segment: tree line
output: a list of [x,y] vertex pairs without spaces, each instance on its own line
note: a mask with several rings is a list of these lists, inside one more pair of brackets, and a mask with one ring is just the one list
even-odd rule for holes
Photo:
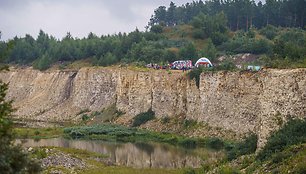
[[[0,41],[0,58],[6,58],[6,63],[22,65],[31,65],[35,68],[42,70],[47,69],[55,63],[65,65],[75,61],[87,59],[94,65],[103,66],[107,66],[119,63],[135,63],[139,64],[152,63],[166,64],[178,60],[191,60],[194,62],[200,57],[208,57],[214,63],[218,60],[214,59],[221,55],[227,55],[241,53],[250,53],[262,55],[261,61],[265,65],[273,67],[288,67],[296,62],[300,65],[294,67],[306,67],[306,34],[305,30],[298,28],[293,28],[276,27],[272,25],[268,25],[258,29],[252,27],[247,30],[240,30],[232,32],[229,24],[230,20],[225,11],[217,10],[212,11],[211,9],[217,9],[211,4],[219,4],[221,8],[225,2],[213,1],[209,1],[205,4],[201,1],[190,3],[194,5],[187,5],[176,8],[174,3],[170,3],[171,10],[171,15],[168,14],[169,8],[164,12],[167,19],[165,25],[160,22],[155,23],[144,32],[139,31],[137,28],[132,32],[98,36],[93,33],[89,33],[87,37],[81,38],[74,37],[68,32],[64,38],[58,39],[48,34],[41,29],[36,39],[27,34],[23,37],[16,37],[7,41]],[[174,21],[174,17],[178,18],[177,9],[187,9],[187,6],[191,6],[195,8],[189,11],[195,16],[189,18],[182,16]],[[177,20],[188,21],[188,24],[179,25]],[[203,12],[200,8],[207,9],[211,14]],[[252,23],[256,23],[252,17]],[[156,16],[157,10],[155,12],[154,19]]]
[[209,0],[204,2],[201,0],[188,3],[181,6],[177,6],[172,1],[169,6],[170,7],[160,6],[155,10],[148,24],[151,27],[155,25],[173,26],[180,24],[188,24],[196,16],[202,13],[209,16],[218,14],[218,13],[222,12],[226,15],[228,20],[227,25],[231,30],[238,30],[242,29],[247,30],[251,27],[255,27],[259,29],[265,26],[269,25],[285,27],[297,27],[304,28],[306,20],[306,0],[266,0],[265,5],[260,1],[256,4],[254,0]]

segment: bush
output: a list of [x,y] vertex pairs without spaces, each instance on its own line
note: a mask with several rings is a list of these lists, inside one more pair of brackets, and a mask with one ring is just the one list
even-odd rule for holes
[[135,116],[134,121],[133,119],[132,127],[136,127],[141,125],[155,118],[155,113],[151,110],[153,109],[149,109],[147,112],[143,113],[141,113]]
[[194,120],[184,120],[183,122],[183,126],[185,129],[190,128],[196,125],[198,123]]
[[305,163],[300,163],[298,164],[297,164],[293,172],[291,173],[300,174],[305,174],[306,172],[306,167]]
[[12,107],[12,101],[6,102],[6,90],[8,89],[8,85],[0,81],[0,138],[0,173],[6,174],[15,173],[39,173],[41,169],[39,164],[31,158],[27,153],[23,151],[21,145],[16,145],[15,140],[15,136],[13,132],[13,128],[12,113],[14,110]]
[[228,166],[225,166],[221,167],[221,168],[219,172],[221,174],[238,174],[241,172],[239,170]]
[[227,158],[230,160],[236,159],[238,157],[244,155],[251,154],[255,152],[257,148],[257,142],[258,138],[257,135],[253,134],[252,133],[249,137],[245,138],[245,140],[239,143],[234,145],[232,149],[229,149],[228,153],[227,151]]
[[85,114],[83,115],[82,116],[82,121],[85,121],[89,120],[90,117],[86,114]]
[[260,30],[260,34],[264,35],[265,37],[271,40],[275,38],[278,34],[278,29],[275,27],[271,25],[267,25],[267,26],[263,28]]
[[36,60],[33,64],[33,68],[36,69],[43,71],[43,70],[47,70],[52,64],[53,63],[51,58],[47,55],[43,55],[42,57]]
[[191,168],[187,168],[186,170],[185,168],[184,174],[196,174],[195,170]]
[[178,142],[179,144],[180,145],[187,148],[195,148],[197,145],[197,143],[195,139],[190,138],[186,138]]
[[223,148],[225,144],[224,143],[223,141],[218,138],[211,138],[206,141],[206,146],[212,149],[214,149],[219,150]]
[[247,33],[236,33],[236,35],[231,39],[221,45],[220,48],[222,50],[233,53],[248,53],[259,54],[270,53],[272,49],[272,42],[268,41],[267,39],[263,39],[249,38],[247,35]]
[[196,83],[196,85],[199,89],[200,81],[200,77],[201,73],[205,71],[205,68],[203,67],[197,67],[199,68],[195,68],[188,72],[187,76],[188,76],[190,80],[193,80],[194,79]]
[[164,28],[160,25],[155,25],[151,27],[150,30],[151,32],[156,33],[162,33],[163,29]]
[[275,133],[269,138],[267,143],[266,145],[258,155],[257,158],[263,161],[264,160],[269,159],[272,155],[282,151],[287,147],[298,144],[302,143],[306,143],[306,121],[305,119],[303,120],[289,120],[285,126],[281,129]]

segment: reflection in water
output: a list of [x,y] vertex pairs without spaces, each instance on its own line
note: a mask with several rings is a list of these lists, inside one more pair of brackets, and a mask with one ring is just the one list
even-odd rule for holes
[[[107,154],[110,158],[113,163],[117,165],[121,165],[140,168],[173,168],[192,167],[197,168],[201,166],[202,161],[200,157],[195,155],[192,151],[186,149],[164,144],[156,143],[121,143],[101,141],[72,140],[69,140],[61,138],[56,138],[52,139],[43,139],[37,142],[32,139],[27,140],[23,145],[26,147],[50,146],[81,149],[102,154]],[[208,153],[213,154],[213,151]],[[208,155],[211,156],[216,156],[214,155]]]

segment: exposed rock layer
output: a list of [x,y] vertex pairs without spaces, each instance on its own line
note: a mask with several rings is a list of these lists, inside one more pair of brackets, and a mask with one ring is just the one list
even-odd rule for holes
[[200,87],[198,88],[193,80],[189,80],[183,72],[150,71],[146,72],[134,71],[123,68],[119,69],[103,68],[83,68],[77,71],[59,71],[41,72],[30,68],[22,69],[17,68],[5,73],[0,73],[0,78],[10,83],[7,97],[14,100],[14,106],[18,109],[15,114],[17,118],[23,118],[46,121],[63,121],[73,119],[80,110],[88,109],[92,111],[98,111],[115,103],[118,109],[130,116],[134,116],[151,108],[159,118],[167,116],[172,117],[181,117],[205,122],[212,126],[234,131],[241,134],[255,131],[259,136],[259,146],[263,145],[267,137],[272,131],[277,129],[290,117],[306,117],[306,69],[282,70],[267,69],[256,73],[250,72],[210,72],[201,74]]

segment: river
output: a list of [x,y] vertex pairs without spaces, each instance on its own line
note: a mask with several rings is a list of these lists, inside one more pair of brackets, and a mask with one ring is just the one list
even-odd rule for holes
[[22,142],[24,147],[36,147],[51,146],[58,147],[73,148],[85,150],[97,153],[104,154],[108,155],[111,162],[117,165],[121,165],[130,167],[141,168],[183,168],[187,167],[198,168],[204,163],[211,162],[216,160],[222,156],[222,152],[202,148],[190,149],[184,148],[166,144],[160,143],[125,143],[111,142],[95,140],[73,140],[61,138],[54,138],[52,139],[47,139],[33,140],[35,139],[18,140],[18,142]]

